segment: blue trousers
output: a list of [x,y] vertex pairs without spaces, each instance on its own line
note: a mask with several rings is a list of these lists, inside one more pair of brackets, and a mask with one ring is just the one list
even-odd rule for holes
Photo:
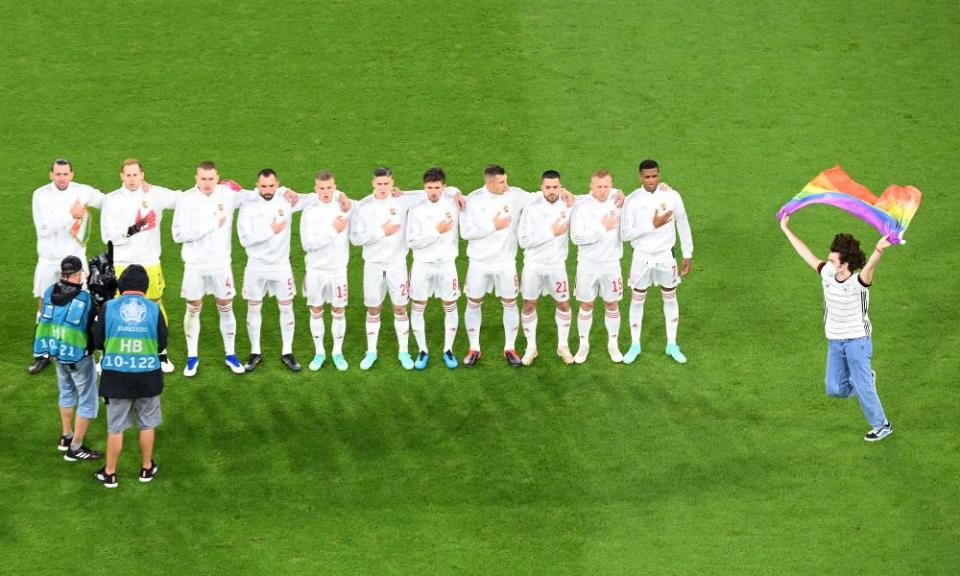
[[879,427],[887,420],[876,390],[871,366],[872,350],[872,340],[869,336],[851,339],[828,339],[828,353],[826,369],[826,393],[831,397],[846,398],[852,395],[856,396],[866,419],[871,426]]

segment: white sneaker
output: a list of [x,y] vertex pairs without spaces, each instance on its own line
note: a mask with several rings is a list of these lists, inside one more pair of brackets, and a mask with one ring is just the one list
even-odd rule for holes
[[618,343],[612,340],[608,342],[608,352],[610,357],[613,362],[617,363],[621,363],[623,360],[623,356],[618,347]]
[[589,345],[581,345],[578,351],[574,357],[574,362],[578,364],[583,364],[586,360],[590,350]]
[[568,347],[564,346],[557,348],[557,353],[565,364],[570,364],[574,363],[575,359]]
[[196,375],[198,368],[199,361],[197,357],[188,357],[185,365],[183,371],[183,376],[188,377],[192,377]]
[[538,355],[538,349],[535,347],[531,348],[527,348],[527,349],[521,361],[524,366],[530,366]]

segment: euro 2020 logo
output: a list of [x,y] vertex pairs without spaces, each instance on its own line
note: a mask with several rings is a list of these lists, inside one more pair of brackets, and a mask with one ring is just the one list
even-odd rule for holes
[[123,321],[127,323],[141,323],[146,316],[147,310],[144,303],[135,299],[129,299],[120,308],[120,314]]

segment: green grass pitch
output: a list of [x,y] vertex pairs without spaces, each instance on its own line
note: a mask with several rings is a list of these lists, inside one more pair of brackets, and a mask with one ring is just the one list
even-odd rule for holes
[[[508,2],[4,2],[0,57],[0,164],[2,275],[0,287],[0,572],[7,574],[551,574],[956,574],[960,563],[960,477],[957,185],[960,180],[960,6],[955,2]],[[415,187],[424,168],[439,163],[465,192],[481,186],[480,170],[489,161],[507,166],[513,184],[536,190],[540,171],[557,168],[569,189],[584,193],[591,170],[607,167],[622,190],[636,188],[636,163],[646,156],[660,160],[665,180],[683,193],[696,244],[693,272],[680,287],[680,342],[691,361],[682,367],[666,359],[659,295],[647,302],[642,356],[632,367],[612,365],[604,356],[602,316],[595,315],[593,356],[585,366],[567,367],[547,352],[531,368],[511,370],[496,356],[502,341],[499,306],[489,299],[484,311],[482,367],[447,371],[437,357],[424,374],[399,369],[390,313],[385,314],[380,364],[367,374],[356,369],[364,348],[360,251],[352,252],[346,352],[351,371],[288,374],[279,362],[277,311],[271,300],[264,308],[264,365],[254,374],[235,378],[221,365],[215,306],[208,299],[203,314],[200,374],[193,380],[169,377],[157,443],[158,479],[147,486],[136,483],[137,443],[128,432],[117,491],[106,491],[92,480],[93,463],[65,463],[53,446],[59,430],[54,370],[26,376],[35,302],[29,293],[36,256],[29,198],[58,154],[73,160],[78,181],[112,191],[122,158],[140,157],[150,181],[174,188],[190,187],[196,162],[213,158],[224,174],[250,186],[259,168],[274,167],[285,184],[308,192],[316,169],[333,168],[340,188],[356,199],[368,193],[371,168],[390,164],[403,188]],[[888,250],[877,272],[871,307],[879,392],[897,433],[877,445],[860,440],[867,427],[855,402],[827,399],[822,384],[825,351],[818,280],[782,238],[773,213],[818,172],[838,162],[877,193],[891,182],[916,184],[926,195],[903,246]],[[838,210],[818,206],[793,217],[794,228],[821,255],[839,230],[875,242],[873,229]],[[181,263],[164,215],[164,258],[173,360],[183,368]],[[312,353],[305,303],[299,296],[295,351],[305,365]],[[545,353],[555,337],[551,304],[542,304],[539,339]],[[441,335],[439,305],[430,302],[427,335],[436,352]],[[238,353],[246,356],[245,307],[238,298]],[[89,444],[104,447],[104,416],[92,425]],[[295,233],[292,262],[299,279],[304,263]],[[233,268],[239,279],[245,257],[236,244]],[[467,350],[462,328],[455,350]]]

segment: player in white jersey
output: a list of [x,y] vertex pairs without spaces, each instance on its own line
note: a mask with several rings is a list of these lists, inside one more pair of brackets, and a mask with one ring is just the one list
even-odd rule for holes
[[248,256],[243,278],[242,297],[248,302],[247,327],[251,348],[251,354],[245,366],[247,372],[253,371],[262,360],[260,341],[262,318],[262,302],[265,296],[277,296],[282,343],[281,360],[290,371],[300,371],[300,366],[292,352],[295,324],[295,317],[292,303],[296,293],[295,283],[289,259],[292,215],[315,201],[315,196],[310,195],[293,202],[285,196],[286,188],[281,188],[276,172],[268,167],[258,173],[256,186],[258,194],[257,198],[242,205],[239,212],[237,227],[240,244],[245,248]]
[[781,229],[802,259],[819,273],[824,296],[824,324],[828,345],[825,383],[827,395],[838,398],[856,397],[867,421],[872,427],[863,438],[870,442],[881,440],[893,432],[893,428],[886,416],[876,390],[876,375],[871,366],[873,352],[872,341],[872,327],[868,316],[869,302],[869,290],[872,285],[874,271],[883,253],[891,244],[885,237],[879,240],[869,259],[865,257],[857,240],[849,234],[837,234],[832,241],[829,255],[825,261],[817,257],[789,228],[789,216],[780,220]]
[[349,260],[349,227],[351,208],[336,202],[337,189],[334,176],[329,170],[316,173],[314,189],[318,202],[303,210],[300,221],[300,236],[305,255],[306,272],[303,283],[303,288],[310,311],[310,328],[315,344],[315,355],[309,366],[310,370],[319,370],[327,359],[324,344],[325,329],[323,316],[325,303],[331,303],[332,360],[336,368],[341,371],[348,369],[348,364],[343,355],[342,348],[346,328],[345,313],[348,297],[347,267]]
[[350,240],[355,245],[363,247],[364,269],[364,303],[367,309],[366,320],[367,350],[360,364],[362,370],[369,370],[378,358],[377,345],[380,328],[380,314],[385,296],[389,292],[394,315],[394,325],[398,342],[398,357],[404,369],[414,369],[414,362],[408,351],[409,320],[406,309],[409,298],[409,286],[406,263],[408,249],[405,239],[407,213],[410,207],[422,198],[418,195],[395,195],[393,172],[388,167],[379,167],[373,171],[373,193],[362,200],[355,208],[351,221]]
[[198,341],[200,330],[200,314],[204,295],[213,295],[219,315],[219,325],[225,352],[225,363],[235,375],[244,373],[245,369],[235,354],[236,321],[232,306],[236,293],[231,264],[233,217],[235,208],[257,197],[255,191],[235,191],[225,184],[221,184],[216,166],[212,161],[198,163],[195,176],[196,186],[182,194],[175,210],[172,231],[174,241],[182,244],[181,254],[184,262],[184,272],[180,295],[187,301],[183,324],[187,346],[187,357],[183,373],[185,377],[195,376],[198,366]]
[[469,260],[465,288],[468,300],[464,320],[469,342],[469,350],[464,360],[464,366],[473,366],[481,358],[480,331],[482,320],[482,306],[485,295],[493,291],[503,305],[504,348],[503,357],[510,366],[518,367],[523,364],[514,347],[519,327],[519,315],[516,304],[519,286],[519,280],[516,269],[517,229],[520,215],[526,203],[537,195],[508,185],[506,170],[496,165],[488,165],[483,172],[484,186],[468,195],[465,212],[461,220],[461,236],[468,241],[467,255]]
[[[631,242],[633,253],[629,283],[632,293],[629,317],[631,329],[631,347],[624,356],[624,363],[631,364],[641,353],[640,341],[644,304],[647,290],[652,284],[661,288],[667,340],[665,353],[681,364],[688,361],[676,342],[679,320],[679,308],[676,291],[682,276],[689,274],[692,264],[693,243],[689,223],[683,202],[678,192],[660,183],[660,170],[656,161],[648,159],[640,163],[639,169],[642,186],[630,194],[624,206],[624,214],[621,223],[622,240]],[[678,233],[680,238],[682,265],[678,275],[677,263],[673,252]]]
[[589,337],[593,319],[594,302],[598,296],[603,299],[605,311],[605,325],[608,336],[608,354],[613,362],[621,362],[623,357],[619,350],[618,338],[620,324],[619,305],[623,292],[623,285],[620,261],[623,251],[619,227],[620,222],[619,191],[613,188],[611,174],[605,170],[598,170],[591,175],[590,195],[577,203],[571,216],[570,235],[572,241],[578,248],[575,294],[580,305],[578,316],[579,348],[574,358],[575,363],[585,363],[590,350]]
[[[100,191],[90,186],[73,182],[74,174],[71,163],[63,158],[57,158],[51,166],[49,183],[36,189],[32,196],[32,212],[37,238],[37,248],[38,260],[34,275],[33,294],[38,300],[37,318],[39,318],[43,294],[49,286],[56,283],[60,277],[60,262],[67,256],[71,255],[79,257],[86,271],[87,261],[85,248],[89,233],[89,221],[88,206],[101,207],[104,196]],[[28,371],[31,375],[38,373],[51,362],[46,354],[35,357]]]
[[[122,186],[105,197],[102,208],[101,232],[103,243],[113,242],[115,270],[118,278],[128,265],[137,264],[144,267],[149,276],[149,286],[146,296],[158,304],[165,321],[169,322],[161,300],[165,286],[160,260],[161,252],[161,226],[163,210],[174,209],[181,192],[146,183],[142,164],[139,160],[131,158],[124,161],[121,167]],[[164,348],[160,353],[161,367],[164,373],[171,373],[175,369]]]
[[460,295],[460,289],[455,262],[459,251],[459,238],[458,234],[459,208],[456,200],[450,196],[460,193],[457,189],[446,186],[445,174],[441,168],[435,167],[424,172],[423,179],[426,198],[409,210],[407,224],[407,243],[414,253],[410,277],[410,290],[412,302],[411,324],[419,349],[415,369],[426,369],[429,356],[426,340],[424,313],[428,298],[435,296],[440,299],[444,310],[444,344],[442,357],[447,368],[456,368],[458,363],[452,349],[458,326],[458,316],[457,301]]
[[568,252],[568,229],[571,209],[561,197],[563,189],[559,173],[549,169],[541,176],[541,195],[528,203],[521,213],[518,231],[518,243],[524,250],[524,262],[521,283],[521,292],[524,300],[521,318],[522,328],[527,341],[527,348],[522,359],[523,365],[530,365],[538,354],[536,335],[538,321],[537,312],[537,302],[540,296],[549,295],[556,301],[555,319],[558,336],[557,353],[567,365],[575,361],[569,349],[568,340],[571,321],[571,309],[569,301],[569,286],[566,264]]

